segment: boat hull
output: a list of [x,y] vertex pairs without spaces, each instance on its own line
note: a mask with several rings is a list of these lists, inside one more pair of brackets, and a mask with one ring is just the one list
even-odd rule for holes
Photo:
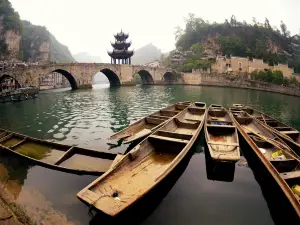
[[211,159],[217,162],[232,163],[236,163],[240,158],[240,152],[238,136],[237,129],[230,116],[226,109],[219,105],[211,105],[208,110],[208,112],[205,121],[204,129],[206,142],[209,152]]
[[[254,141],[249,136],[245,130],[245,129],[235,118],[231,112],[230,114],[232,118],[235,122],[238,129],[243,139],[252,150],[256,157],[262,165],[263,165],[267,172],[267,176],[271,176],[273,180],[277,183],[283,193],[292,206],[296,214],[300,217],[300,208],[299,201],[288,185],[286,181],[282,178],[280,174],[280,170],[285,171],[286,171],[286,166],[290,167],[291,168],[295,167],[298,163],[296,161],[296,163],[291,160],[292,161],[288,161],[285,163],[287,164],[282,167],[280,165],[276,165],[276,163],[272,164],[265,156]],[[261,125],[262,129],[267,129],[263,126],[257,120],[257,123]],[[250,114],[249,116],[248,114],[249,118],[251,118]]]
[[[124,156],[124,158],[108,171],[77,194],[77,197],[96,208],[105,214],[112,216],[116,216],[130,207],[145,196],[149,192],[163,181],[185,157],[190,151],[192,146],[196,140],[203,126],[206,113],[206,108],[201,109],[201,116],[203,119],[197,123],[183,123],[184,116],[188,114],[190,115],[189,119],[194,118],[193,110],[197,110],[191,106],[177,115],[178,116],[164,125],[164,126],[144,140]],[[165,131],[171,128],[182,132],[180,133]],[[186,130],[182,127],[190,127],[191,130]],[[180,127],[174,127],[178,122]],[[161,146],[164,146],[164,151],[162,151]],[[183,120],[177,121],[177,117]],[[194,135],[189,135],[190,131]]]
[[[86,174],[93,175],[100,175],[107,171],[109,167],[118,154],[109,153],[96,151],[83,148],[56,143],[43,140],[4,130],[0,130],[0,144],[1,154],[8,154],[13,155],[28,161],[35,165],[39,165],[47,168],[69,173],[82,175]],[[97,165],[102,162],[102,165]]]

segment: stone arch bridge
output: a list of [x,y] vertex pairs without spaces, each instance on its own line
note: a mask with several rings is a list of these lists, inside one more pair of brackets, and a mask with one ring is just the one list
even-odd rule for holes
[[71,84],[72,89],[85,88],[91,88],[94,76],[97,72],[101,72],[105,74],[109,81],[111,86],[130,85],[135,85],[134,74],[138,73],[142,80],[143,84],[165,84],[178,83],[179,80],[183,80],[179,76],[168,69],[133,65],[122,65],[95,63],[71,63],[69,64],[60,64],[38,65],[34,65],[23,68],[12,69],[4,71],[0,71],[0,80],[5,76],[9,76],[16,80],[22,87],[31,85],[38,86],[41,78],[53,72],[58,72],[65,76]]

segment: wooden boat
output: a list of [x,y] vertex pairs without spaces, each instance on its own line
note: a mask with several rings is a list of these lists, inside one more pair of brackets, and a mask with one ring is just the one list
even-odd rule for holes
[[46,141],[16,133],[0,129],[0,148],[2,152],[11,153],[16,156],[21,157],[42,166],[49,168],[76,174],[89,174],[100,175],[107,171],[117,155],[116,154],[101,152],[93,150]]
[[111,216],[115,216],[133,204],[145,195],[158,184],[167,177],[167,176],[184,158],[191,148],[198,136],[203,126],[206,113],[206,103],[196,103],[191,105],[180,113],[170,120],[155,132],[146,138],[128,153],[108,171],[78,193],[77,195],[82,201]]
[[205,136],[211,158],[216,161],[230,162],[234,163],[240,159],[240,150],[237,129],[230,116],[227,110],[223,107],[219,105],[211,105],[208,110],[207,116],[205,124]]
[[192,103],[190,102],[179,102],[177,103],[169,106],[159,110],[153,113],[152,114],[141,119],[128,126],[128,127],[114,134],[109,138],[112,139],[124,139],[124,143],[129,143],[140,139],[147,136],[156,130],[160,127],[167,121],[171,118],[175,116],[180,112],[186,108]]
[[[264,124],[266,128],[275,133],[290,147],[300,156],[300,132],[294,128],[270,116],[260,111],[255,109],[248,106],[242,106],[240,109],[246,112],[260,121]],[[232,107],[236,109],[238,108],[234,107]]]
[[237,127],[241,134],[253,150],[259,159],[263,164],[273,178],[278,184],[287,198],[290,202],[295,210],[298,216],[300,216],[300,197],[293,190],[294,185],[300,185],[300,173],[298,166],[300,161],[296,154],[286,145],[279,141],[282,140],[279,138],[265,127],[256,119],[245,112],[234,109],[230,111],[233,119],[236,123]]

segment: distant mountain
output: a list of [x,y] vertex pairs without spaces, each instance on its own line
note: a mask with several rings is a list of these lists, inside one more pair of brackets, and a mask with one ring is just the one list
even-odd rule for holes
[[162,54],[162,51],[152,44],[148,44],[136,50],[132,58],[132,64],[140,65],[144,65],[144,64],[160,58]]
[[78,62],[80,62],[85,63],[83,62],[90,63],[101,63],[102,61],[100,57],[101,56],[93,56],[86,52],[80,52],[80,53],[73,55],[74,59]]
[[74,61],[74,58],[72,56],[71,52],[69,51],[68,47],[62,44],[50,33],[50,45],[51,61],[62,62],[70,62]]

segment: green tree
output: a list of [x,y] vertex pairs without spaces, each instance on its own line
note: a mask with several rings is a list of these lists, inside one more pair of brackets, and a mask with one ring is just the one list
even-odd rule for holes
[[282,20],[280,25],[281,31],[284,37],[289,38],[290,37],[290,33],[287,29],[287,27],[283,21]]
[[202,44],[200,43],[196,43],[198,44],[193,44],[190,49],[195,55],[197,59],[199,59],[203,56],[204,50],[204,48]]
[[240,38],[234,35],[230,35],[232,36],[223,36],[219,37],[219,43],[221,46],[223,54],[227,55],[242,56],[246,56],[246,47],[243,42]]

